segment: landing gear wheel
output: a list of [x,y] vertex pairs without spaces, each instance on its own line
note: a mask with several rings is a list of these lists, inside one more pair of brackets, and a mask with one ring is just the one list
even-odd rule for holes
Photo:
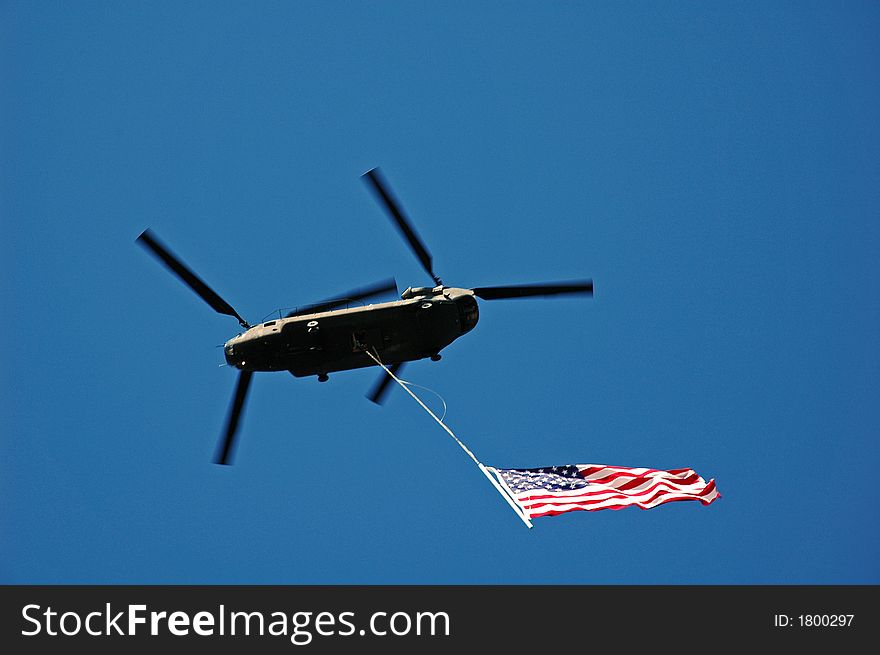
[[441,360],[441,355],[439,354],[434,354],[430,356],[431,361],[432,361],[436,362]]
[[318,375],[318,381],[323,383],[329,380],[329,376],[323,373]]

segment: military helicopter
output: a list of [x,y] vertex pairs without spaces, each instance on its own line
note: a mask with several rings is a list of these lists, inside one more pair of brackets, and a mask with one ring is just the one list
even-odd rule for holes
[[[394,374],[407,362],[427,358],[438,362],[441,350],[475,327],[480,316],[476,299],[489,300],[565,294],[593,295],[592,280],[506,286],[459,288],[446,286],[434,271],[431,256],[378,169],[374,168],[361,175],[433,281],[433,286],[407,288],[397,301],[363,305],[363,301],[397,291],[396,281],[390,279],[350,291],[335,298],[291,311],[275,319],[252,326],[179,259],[147,228],[135,241],[146,248],[217,312],[237,319],[244,330],[223,345],[226,362],[241,371],[222,437],[213,461],[224,466],[231,463],[237,431],[253,372],[287,371],[296,377],[316,376],[319,382],[327,381],[330,373],[377,365],[368,352],[375,354]],[[367,397],[378,405],[382,403],[391,378],[383,373]]]

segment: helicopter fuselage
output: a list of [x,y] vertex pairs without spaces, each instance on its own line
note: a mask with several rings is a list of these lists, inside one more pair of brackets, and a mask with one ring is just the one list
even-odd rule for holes
[[352,290],[338,297],[287,314],[252,326],[228,303],[165,246],[148,227],[135,239],[217,313],[235,318],[245,331],[226,342],[223,347],[227,364],[240,370],[226,425],[214,461],[222,466],[231,463],[236,436],[253,374],[259,371],[287,371],[297,377],[317,376],[319,382],[327,381],[329,373],[383,364],[390,375],[380,375],[378,383],[366,397],[380,405],[395,374],[405,362],[426,358],[439,359],[441,350],[475,327],[479,319],[479,309],[476,298],[487,300],[594,293],[591,280],[464,288],[446,287],[434,270],[432,257],[379,172],[375,167],[362,176],[436,287],[407,288],[398,301],[341,309],[346,305],[364,301],[398,289],[396,282],[390,279]]
[[300,315],[268,321],[252,327],[223,344],[227,363],[243,371],[288,371],[297,377],[318,376],[325,379],[328,373],[371,366],[376,363],[365,351],[376,352],[383,363],[393,364],[436,356],[443,349],[475,326],[479,317],[478,305],[471,290],[446,287],[407,289],[399,301]]

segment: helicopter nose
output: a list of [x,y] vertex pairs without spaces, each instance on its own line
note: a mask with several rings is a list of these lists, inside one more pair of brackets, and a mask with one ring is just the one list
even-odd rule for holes
[[459,317],[462,335],[471,330],[476,326],[479,319],[479,310],[478,303],[472,295],[464,295],[456,298],[455,301],[459,311]]
[[241,353],[237,352],[236,347],[228,341],[224,346],[224,353],[227,364],[231,366],[236,366],[240,363]]

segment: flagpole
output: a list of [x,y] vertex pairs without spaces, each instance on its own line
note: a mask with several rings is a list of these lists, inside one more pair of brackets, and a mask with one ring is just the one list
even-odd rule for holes
[[533,526],[528,517],[523,514],[520,509],[513,501],[503,490],[496,479],[491,475],[487,469],[476,457],[473,453],[431,409],[427,407],[417,395],[378,359],[378,352],[375,357],[369,350],[364,350],[367,354],[433,418],[467,454],[527,527],[531,529]]
[[515,502],[503,489],[493,475],[491,475],[487,469],[482,463],[477,463],[480,469],[511,507],[529,529],[533,527],[532,523],[522,512],[520,508]]
[[506,496],[512,500],[515,505],[520,511],[523,516],[529,517],[529,512],[516,496],[496,467],[485,467],[494,474],[493,476],[497,481],[501,488],[506,492]]

